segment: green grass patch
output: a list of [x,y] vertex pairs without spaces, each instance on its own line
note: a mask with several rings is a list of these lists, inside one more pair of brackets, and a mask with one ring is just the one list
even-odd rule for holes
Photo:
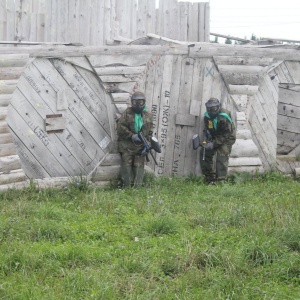
[[251,176],[244,174],[234,176],[227,183],[213,186],[205,185],[201,178],[193,176],[186,178],[147,177],[144,187],[137,189],[121,189],[115,185],[105,189],[92,188],[85,182],[71,182],[67,188],[38,190],[34,185],[21,191],[11,190],[0,193],[0,299],[206,299],[239,299],[300,299],[300,182],[274,172],[261,175]]

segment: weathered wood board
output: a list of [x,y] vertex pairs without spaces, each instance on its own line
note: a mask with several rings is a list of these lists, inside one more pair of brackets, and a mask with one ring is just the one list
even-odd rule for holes
[[[27,67],[19,80],[17,89],[13,94],[9,110],[8,123],[13,134],[18,153],[22,159],[24,170],[31,178],[36,178],[86,175],[93,169],[109,149],[113,136],[111,123],[113,119],[112,113],[104,87],[100,83],[94,73],[80,67],[59,60],[37,59]],[[61,116],[51,122],[50,116]],[[65,98],[63,106],[61,96],[62,92]],[[54,127],[49,131],[50,123]]]

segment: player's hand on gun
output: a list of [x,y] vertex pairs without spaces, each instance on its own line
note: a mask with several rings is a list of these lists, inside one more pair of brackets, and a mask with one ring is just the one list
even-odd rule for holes
[[202,145],[206,148],[205,149],[209,150],[213,150],[214,148],[214,143],[212,142],[208,142]]
[[138,134],[133,134],[131,137],[132,141],[135,142],[141,142],[141,139],[140,139]]

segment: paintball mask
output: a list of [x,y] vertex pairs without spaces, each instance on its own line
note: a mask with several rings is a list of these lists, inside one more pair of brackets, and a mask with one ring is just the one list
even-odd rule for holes
[[221,106],[219,100],[216,98],[210,98],[205,104],[208,115],[209,113],[210,118],[214,119],[219,113],[221,108]]
[[136,92],[132,95],[131,100],[132,108],[135,113],[139,113],[140,114],[144,110],[146,101],[144,93],[140,92]]

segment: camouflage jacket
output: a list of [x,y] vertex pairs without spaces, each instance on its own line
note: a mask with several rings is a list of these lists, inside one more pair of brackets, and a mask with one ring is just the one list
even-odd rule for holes
[[219,114],[215,119],[211,119],[207,113],[205,113],[204,120],[205,130],[207,138],[209,134],[210,134],[215,145],[217,147],[223,144],[232,145],[235,143],[236,139],[236,131],[234,123],[231,118],[231,112],[225,109],[221,109],[220,113]]
[[[142,142],[138,142],[133,143],[131,138],[134,133],[136,133],[134,128],[134,124],[135,114],[131,107],[128,107],[123,113],[118,121],[117,127],[118,141],[118,148],[119,152],[131,152],[134,154],[140,154],[144,147]],[[150,138],[152,137],[153,131],[153,118],[152,113],[145,110],[142,114],[143,122],[142,131],[146,139],[150,142]]]

